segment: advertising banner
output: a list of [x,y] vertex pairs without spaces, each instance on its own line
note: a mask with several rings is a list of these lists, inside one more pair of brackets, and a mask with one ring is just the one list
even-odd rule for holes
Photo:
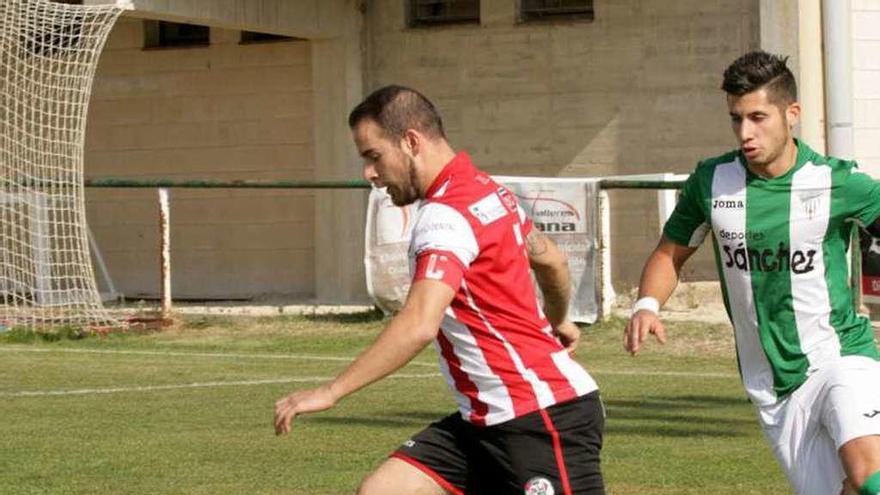
[[[554,241],[567,255],[572,278],[572,298],[569,315],[573,321],[591,323],[597,321],[599,310],[599,299],[597,290],[598,272],[598,182],[594,179],[552,179],[533,177],[495,177],[496,181],[508,187],[516,196],[520,204],[533,221],[534,225]],[[413,220],[418,206],[396,207],[382,190],[374,189],[370,195],[366,228],[366,253],[365,258],[368,290],[376,305],[386,312],[393,312],[401,308],[410,284],[409,264],[407,257]]]

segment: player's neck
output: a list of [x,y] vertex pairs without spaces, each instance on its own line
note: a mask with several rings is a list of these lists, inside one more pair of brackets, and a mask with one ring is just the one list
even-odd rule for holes
[[424,158],[421,166],[417,167],[419,171],[419,192],[421,197],[425,197],[426,192],[431,186],[447,164],[451,162],[456,156],[456,152],[445,142],[441,142],[424,150]]
[[784,175],[792,168],[796,165],[798,150],[797,144],[794,139],[789,138],[785,147],[778,157],[770,163],[765,165],[755,165],[749,164],[748,167],[754,174],[767,179],[772,179]]

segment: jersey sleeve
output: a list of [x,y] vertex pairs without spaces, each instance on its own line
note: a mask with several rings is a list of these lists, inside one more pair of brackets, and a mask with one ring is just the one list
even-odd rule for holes
[[846,181],[845,191],[842,196],[846,199],[850,217],[856,219],[864,225],[869,225],[875,221],[880,215],[880,184],[868,175],[858,170],[854,165]]
[[422,207],[413,231],[411,250],[416,261],[416,269],[413,275],[413,282],[425,279],[439,280],[458,291],[462,278],[479,251],[475,235],[470,225],[463,215],[448,205],[437,203],[429,203]]
[[695,170],[686,181],[683,187],[677,204],[672,214],[665,224],[663,231],[664,236],[673,242],[682,246],[697,247],[702,243],[709,230],[709,225],[702,203],[700,181],[699,175]]

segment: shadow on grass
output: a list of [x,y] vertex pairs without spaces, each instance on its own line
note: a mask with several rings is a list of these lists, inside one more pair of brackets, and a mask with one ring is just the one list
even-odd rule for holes
[[419,419],[427,424],[438,421],[451,414],[456,413],[454,409],[450,408],[450,409],[434,411],[407,411],[391,414],[388,416],[393,416],[405,418]]
[[647,426],[628,424],[618,424],[610,420],[605,424],[605,434],[659,437],[684,438],[697,438],[701,437],[724,438],[733,438],[750,436],[750,432],[740,431],[735,429],[713,428],[691,428],[681,427],[673,425]]
[[607,406],[611,407],[632,408],[649,408],[680,409],[712,409],[722,407],[728,407],[749,406],[748,400],[744,397],[740,398],[703,395],[686,395],[678,396],[671,395],[667,396],[653,396],[643,399],[617,399],[603,400]]
[[[605,402],[607,407],[606,432],[614,434],[671,437],[699,436],[724,438],[729,437],[739,437],[749,435],[743,428],[750,428],[755,421],[747,400],[738,398],[723,397],[704,395],[685,395],[681,396],[659,396],[643,399],[634,399],[609,400]],[[732,417],[721,417],[705,414],[709,410],[728,410],[739,407],[743,414]]]
[[[334,426],[362,426],[379,428],[398,427],[422,427],[427,426],[428,422],[420,418],[414,417],[391,417],[383,416],[369,417],[347,416],[343,417],[333,416],[318,416],[307,418],[309,422],[318,424]],[[432,419],[440,419],[435,417]]]
[[383,312],[377,308],[373,308],[372,310],[354,313],[324,314],[303,315],[302,318],[308,321],[345,324],[366,323],[374,322],[382,320],[385,316]]
[[68,340],[80,340],[86,338],[90,333],[78,327],[65,326],[56,328],[51,330],[36,330],[28,328],[16,327],[0,334],[0,343],[26,343],[49,342],[56,342]]
[[749,425],[753,423],[755,419],[746,416],[731,418],[697,415],[683,415],[679,412],[674,412],[662,413],[650,410],[630,409],[617,409],[609,406],[607,414],[608,418],[617,421],[623,420],[646,421],[661,421],[671,423],[684,423],[696,425],[720,425],[735,426],[744,424]]

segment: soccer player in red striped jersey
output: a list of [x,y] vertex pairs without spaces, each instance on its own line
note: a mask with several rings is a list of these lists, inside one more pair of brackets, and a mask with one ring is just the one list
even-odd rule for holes
[[[293,393],[276,402],[275,427],[278,434],[288,433],[294,416],[329,409],[344,397],[398,370],[433,341],[441,368],[459,409],[410,438],[362,483],[358,494],[605,494],[599,462],[605,416],[594,380],[572,357],[581,332],[567,317],[571,285],[566,258],[556,245],[535,228],[511,192],[473,165],[467,153],[454,151],[446,139],[440,117],[433,104],[416,90],[390,85],[370,94],[348,117],[354,140],[364,163],[364,178],[385,189],[399,207],[421,200],[411,239],[410,260],[413,283],[403,308],[365,351],[329,385]],[[532,271],[545,297],[541,306],[531,277]]]

